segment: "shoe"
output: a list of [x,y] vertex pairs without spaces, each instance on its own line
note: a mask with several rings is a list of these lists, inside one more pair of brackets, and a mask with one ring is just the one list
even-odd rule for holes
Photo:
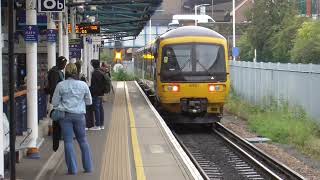
[[97,126],[91,128],[88,130],[94,130],[92,131],[101,130],[101,128]]
[[100,126],[101,130],[104,130],[105,129],[104,126]]
[[85,128],[86,132],[88,129],[89,128]]

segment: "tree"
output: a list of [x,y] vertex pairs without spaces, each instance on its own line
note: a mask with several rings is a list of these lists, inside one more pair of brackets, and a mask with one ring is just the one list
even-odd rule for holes
[[308,21],[304,22],[302,26],[298,31],[296,38],[294,40],[294,46],[292,50],[291,51],[291,56],[293,60],[292,62],[299,63],[314,63],[319,64],[320,62],[320,32],[320,22]]
[[[247,32],[247,36],[248,42],[252,47],[252,49],[257,49],[258,58],[263,61],[269,60],[274,58],[274,55],[282,56],[282,53],[274,54],[273,51],[274,44],[277,44],[277,40],[282,41],[281,35],[279,33],[277,38],[273,37],[286,27],[286,21],[291,18],[294,18],[297,13],[296,9],[292,1],[274,0],[255,0],[255,2],[247,17],[251,22],[251,24]],[[279,43],[277,48],[288,48],[280,44]],[[288,56],[287,54],[283,54],[284,58]],[[281,49],[276,50],[282,51]]]
[[252,46],[251,46],[248,38],[248,34],[246,33],[241,36],[239,42],[238,40],[238,45],[240,48],[240,57],[242,61],[252,61],[254,57],[254,50]]
[[282,63],[288,62],[291,58],[291,54],[290,52],[294,45],[294,37],[296,37],[298,29],[301,27],[304,20],[304,18],[296,17],[289,17],[289,16],[284,19],[283,27],[281,28],[282,30],[275,33],[268,43],[272,43],[272,54],[273,58],[272,58],[274,62],[284,62]]

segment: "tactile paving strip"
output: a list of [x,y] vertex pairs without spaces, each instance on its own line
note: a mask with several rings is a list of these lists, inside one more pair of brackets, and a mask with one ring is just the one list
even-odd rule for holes
[[[101,172],[100,180],[132,180],[131,173],[130,161],[129,152],[129,143],[128,136],[129,132],[128,125],[127,109],[125,97],[124,82],[118,82],[116,91],[115,96],[112,114],[112,118],[110,123],[109,130],[105,144],[105,151],[103,155],[102,167]],[[100,146],[103,147],[103,145]]]

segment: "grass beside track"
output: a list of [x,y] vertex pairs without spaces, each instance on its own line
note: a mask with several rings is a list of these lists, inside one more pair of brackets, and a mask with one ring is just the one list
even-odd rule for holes
[[277,105],[277,103],[271,103],[271,105],[261,107],[259,106],[255,106],[243,100],[233,92],[231,92],[227,103],[226,108],[231,112],[246,119],[248,122],[250,130],[262,136],[270,138],[273,141],[278,143],[285,144],[293,145],[303,153],[320,160],[320,125],[310,118],[302,108],[298,107],[292,107],[285,103],[280,104],[282,105]]

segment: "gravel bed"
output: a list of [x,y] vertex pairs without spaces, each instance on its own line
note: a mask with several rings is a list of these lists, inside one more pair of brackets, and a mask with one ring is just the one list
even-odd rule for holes
[[[268,143],[260,143],[254,144],[263,151],[270,155],[306,178],[312,180],[320,180],[320,161],[315,160],[305,156],[300,153],[294,148],[287,145],[283,145],[270,142]],[[240,136],[244,138],[248,138],[257,137],[257,134],[253,133],[249,131],[247,122],[239,117],[228,114],[225,114],[221,122],[224,126],[231,130]]]

